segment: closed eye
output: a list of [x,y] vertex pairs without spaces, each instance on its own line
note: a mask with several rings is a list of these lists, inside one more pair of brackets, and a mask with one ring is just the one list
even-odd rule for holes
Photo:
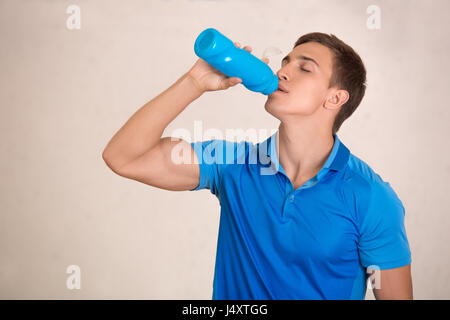
[[[309,73],[312,71],[302,68],[304,67],[300,67],[299,69],[305,72],[309,72]],[[284,67],[284,63],[283,65],[284,59],[281,64],[281,67]]]

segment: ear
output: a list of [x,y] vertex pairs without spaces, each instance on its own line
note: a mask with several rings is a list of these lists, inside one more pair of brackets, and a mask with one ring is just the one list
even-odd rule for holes
[[336,110],[340,108],[341,106],[347,102],[349,98],[349,94],[347,90],[336,89],[331,92],[328,96],[326,100],[325,99],[324,107],[331,110]]

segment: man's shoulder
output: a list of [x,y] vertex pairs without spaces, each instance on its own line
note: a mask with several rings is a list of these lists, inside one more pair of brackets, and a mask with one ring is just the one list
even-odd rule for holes
[[361,159],[354,154],[350,153],[349,158],[347,164],[347,169],[344,176],[344,180],[354,184],[360,184],[366,187],[385,187],[389,185],[389,182],[385,181],[380,174],[375,171],[367,162]]
[[390,183],[382,178],[382,176],[373,169],[369,164],[353,154],[350,154],[347,165],[347,169],[345,172],[343,179],[344,189],[352,193],[352,195],[369,205],[370,202],[377,201],[389,201],[398,202],[400,201]]

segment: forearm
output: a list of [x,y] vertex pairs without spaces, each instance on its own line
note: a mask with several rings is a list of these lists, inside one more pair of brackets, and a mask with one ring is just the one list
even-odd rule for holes
[[190,103],[202,95],[203,91],[196,86],[195,80],[186,73],[167,89],[147,103],[137,111],[133,115],[120,129],[111,139],[103,152],[103,158],[108,165],[112,168],[117,169],[140,156],[158,144],[165,129],[171,121],[177,117]]

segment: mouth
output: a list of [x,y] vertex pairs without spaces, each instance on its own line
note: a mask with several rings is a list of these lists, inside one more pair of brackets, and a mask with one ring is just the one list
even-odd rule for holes
[[287,92],[282,90],[282,88],[281,90],[280,88],[276,90],[272,93],[275,94],[287,94]]
[[279,89],[275,90],[275,92],[285,94],[289,93],[288,92],[285,87],[284,84],[280,83],[278,84],[278,88]]

